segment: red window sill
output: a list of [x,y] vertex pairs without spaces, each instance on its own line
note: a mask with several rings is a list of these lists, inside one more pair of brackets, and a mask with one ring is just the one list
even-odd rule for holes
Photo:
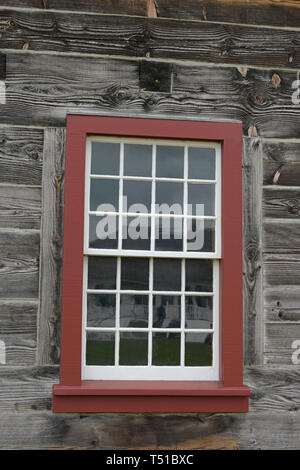
[[82,381],[80,385],[53,385],[53,412],[60,412],[247,412],[250,392],[248,386],[231,387],[225,386],[220,382],[194,382],[170,381],[166,382],[150,381]]

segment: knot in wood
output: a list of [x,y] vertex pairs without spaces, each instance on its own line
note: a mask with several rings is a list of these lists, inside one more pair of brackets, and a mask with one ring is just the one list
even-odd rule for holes
[[38,153],[34,153],[31,155],[32,159],[37,160],[39,157]]

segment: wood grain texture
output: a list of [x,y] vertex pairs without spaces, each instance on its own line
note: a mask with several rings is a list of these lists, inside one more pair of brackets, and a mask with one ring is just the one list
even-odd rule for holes
[[263,216],[276,219],[279,218],[300,220],[300,185],[299,189],[289,188],[290,187],[280,188],[275,185],[272,187],[268,187],[263,189]]
[[40,296],[39,345],[38,360],[40,364],[51,364],[59,362],[60,352],[61,294],[61,281],[63,234],[62,228],[63,220],[64,172],[65,158],[65,129],[45,129],[44,152],[43,181],[43,209],[41,249],[41,273]]
[[2,49],[21,49],[37,51],[75,52],[77,53],[176,59],[185,60],[199,60],[216,63],[256,65],[274,67],[299,68],[300,62],[299,46],[300,40],[300,32],[294,31],[233,25],[226,25],[208,22],[195,23],[181,20],[176,22],[164,19],[119,16],[74,14],[35,10],[30,12],[4,8],[0,8],[0,30],[2,34],[0,45]]
[[300,256],[297,254],[264,254],[264,287],[287,286],[300,286]]
[[47,410],[51,410],[52,394],[52,387],[54,383],[58,383],[59,379],[59,371],[57,367],[49,367],[1,366],[0,371],[0,411],[14,411]]
[[41,189],[23,186],[6,186],[0,186],[0,228],[38,229],[40,228],[41,208]]
[[[7,366],[0,367],[0,412],[11,411],[51,410],[52,388],[53,384],[59,383],[59,366],[42,366],[38,367],[20,366]],[[299,385],[299,370],[294,367],[278,367],[270,368],[265,366],[259,367],[245,367],[244,376],[244,382],[251,388],[250,405],[250,411],[267,411],[271,412],[290,411],[296,411],[300,408]]]
[[39,232],[31,231],[16,231],[0,229],[0,251],[1,255],[0,262],[0,298],[37,298],[38,294],[39,278],[39,243],[40,237]]
[[300,239],[299,235],[300,229],[300,220],[296,220],[292,221],[288,220],[269,220],[264,222],[264,253],[275,253],[277,254],[282,253],[282,254],[286,253],[291,254],[296,253],[300,253]]
[[48,449],[103,449],[107,450],[154,449],[167,449],[171,450],[186,449],[202,450],[271,449],[295,449],[299,448],[300,413],[296,412],[269,413],[260,411],[246,414],[206,415],[202,414],[151,415],[124,415],[108,414],[96,415],[56,414],[38,411],[32,414],[24,412],[10,412],[2,413],[1,417],[2,429],[0,444],[1,449]]
[[[244,132],[248,136],[249,128],[254,125],[259,136],[274,137],[296,137],[300,135],[300,114],[291,101],[291,85],[296,76],[296,72],[285,72],[282,76],[283,87],[274,87],[272,80],[273,71],[249,70],[245,78],[237,68],[175,65],[174,69],[173,92],[169,95],[139,90],[139,64],[134,61],[85,58],[83,67],[82,57],[69,57],[29,54],[7,54],[7,104],[2,106],[0,121],[4,123],[12,123],[25,122],[29,125],[50,126],[64,126],[66,113],[140,115],[168,117],[180,117],[207,120],[243,120]],[[285,121],[281,119],[284,111]],[[51,77],[47,72],[51,68]]]
[[283,0],[279,2],[271,0],[235,0],[185,0],[183,3],[176,0],[157,0],[159,16],[163,17],[210,21],[214,21],[262,25],[299,27],[300,17],[299,1],[295,0]]
[[[265,326],[265,349],[264,356],[266,364],[289,365],[293,365],[292,358],[293,352],[296,350],[292,347],[295,340],[300,342],[300,323],[287,324],[277,323],[267,324]],[[299,369],[296,363],[294,367]]]
[[274,184],[274,177],[276,181],[277,179],[277,184],[281,186],[300,186],[300,162],[272,162],[268,161],[264,163],[264,185],[270,185]]
[[262,214],[261,203],[262,181],[262,152],[260,139],[255,138],[244,138],[243,159],[243,232],[244,236],[243,249],[243,276],[244,320],[244,347],[245,363],[249,365],[262,363],[263,337],[262,265]]
[[279,321],[283,322],[288,321],[300,321],[300,286],[296,286],[294,287],[283,287],[269,288],[265,289],[264,294],[265,313],[265,317],[267,321]]
[[279,163],[300,162],[300,142],[282,141],[273,141],[262,141],[264,161],[272,163]]
[[37,315],[37,303],[33,302],[18,302],[14,301],[6,302],[0,301],[0,339],[5,342],[6,356],[6,364],[31,364],[35,363],[36,357]]
[[[193,20],[214,21],[260,25],[286,26],[298,28],[300,19],[299,4],[297,0],[283,0],[279,2],[271,0],[251,0],[251,4],[248,0],[186,0],[182,3],[177,0],[155,0],[155,12],[158,17],[162,17]],[[88,2],[84,0],[68,0],[6,0],[5,6],[10,7],[20,7],[77,11],[111,14],[147,16],[148,12],[147,4],[149,0],[122,0],[122,2],[118,2],[111,0],[89,0]]]
[[0,126],[0,183],[24,184],[31,185],[41,185],[42,163],[43,135],[43,130],[22,128],[6,127]]

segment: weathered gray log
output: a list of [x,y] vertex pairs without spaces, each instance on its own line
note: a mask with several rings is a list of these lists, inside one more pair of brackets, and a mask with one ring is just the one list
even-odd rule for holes
[[59,372],[58,367],[22,367],[2,366],[0,369],[0,412],[7,411],[51,410],[52,400],[52,390],[53,384],[59,382]]
[[40,234],[36,231],[15,231],[0,229],[0,251],[1,255],[0,264],[0,299],[19,298],[37,298],[38,294],[39,278],[39,246]]
[[246,0],[199,0],[185,0],[183,3],[176,0],[156,0],[158,16],[172,18],[178,18],[194,20],[214,21],[240,23],[260,25],[288,26],[298,28],[300,21],[300,10],[298,0],[285,0],[275,3],[269,0],[255,0],[250,2]]
[[263,341],[263,312],[262,289],[262,212],[261,208],[262,174],[262,153],[260,140],[256,138],[244,138],[243,161],[243,232],[244,236],[243,247],[243,283],[244,315],[245,363],[249,365],[262,363]]
[[20,7],[62,10],[91,12],[96,13],[128,15],[138,15],[145,16],[150,15],[150,11],[153,11],[152,16],[168,18],[239,23],[258,25],[288,26],[298,28],[300,19],[299,4],[297,0],[285,0],[275,3],[269,0],[251,0],[251,4],[246,0],[233,1],[223,0],[186,0],[182,3],[177,0],[122,0],[122,3],[109,0],[76,0],[76,6],[73,0],[6,0],[5,5],[11,7]]
[[39,229],[40,225],[41,211],[41,189],[37,188],[22,186],[10,186],[6,185],[2,186],[0,184],[0,228],[36,229]]
[[264,184],[267,185],[277,184],[281,186],[300,186],[300,162],[277,162],[266,161],[264,164]]
[[45,131],[44,152],[43,181],[43,194],[41,256],[40,312],[39,329],[39,349],[38,360],[40,364],[51,364],[59,362],[60,350],[61,293],[62,244],[63,242],[62,223],[63,217],[63,200],[65,153],[65,129],[48,129]]
[[222,414],[212,415],[198,414],[151,415],[139,415],[133,414],[127,415],[105,414],[100,415],[56,414],[49,412],[37,412],[33,413],[13,412],[2,413],[1,418],[2,430],[0,440],[0,447],[8,449],[18,448],[29,449],[104,449],[108,450],[127,449],[176,449],[225,449],[229,450],[242,449],[298,449],[300,440],[300,412],[292,412],[272,413],[259,411],[255,413],[241,414]]
[[269,186],[264,188],[263,193],[263,216],[271,218],[279,218],[300,220],[300,185],[298,189],[286,187],[284,188],[275,186]]
[[[86,57],[82,66],[83,57],[72,57],[32,54],[7,54],[7,104],[2,106],[0,121],[4,123],[25,123],[29,125],[50,126],[64,126],[66,113],[99,114],[146,115],[151,116],[192,118],[202,120],[242,120],[246,136],[254,127],[259,135],[269,137],[300,137],[300,113],[291,100],[291,86],[296,77],[296,72],[281,72],[282,86],[276,87],[272,81],[273,71],[259,70],[249,70],[245,77],[241,71],[235,68],[210,66],[185,66],[178,64],[174,67],[174,75],[172,96],[151,92],[143,92],[139,90],[139,65],[136,61],[103,59]],[[284,111],[285,120],[281,120]]]
[[264,287],[287,286],[300,286],[300,254],[268,254],[268,253],[264,255]]
[[[300,345],[300,323],[284,324],[277,322],[275,323],[270,323],[265,325],[265,351],[264,356],[266,364],[289,365],[293,365],[293,354],[297,350],[295,342],[298,341]],[[300,367],[295,363],[294,367]],[[298,354],[297,359],[299,358],[300,354]],[[298,351],[300,348],[298,345]]]
[[267,321],[300,321],[300,285],[293,287],[281,287],[269,288],[265,289],[264,293],[265,311],[265,317]]
[[264,222],[264,253],[286,253],[291,254],[300,252],[300,220],[299,218],[296,220],[268,220]]
[[[32,185],[41,185],[42,164],[43,131],[38,129],[6,127],[0,126],[0,183],[6,183]],[[0,106],[2,111],[3,105]]]
[[37,325],[37,302],[13,301],[6,302],[0,301],[0,340],[5,342],[5,358],[6,364],[32,364],[36,362],[36,347]]
[[176,59],[201,60],[206,62],[276,67],[299,68],[300,61],[299,54],[300,31],[293,31],[235,25],[201,22],[176,21],[165,19],[118,16],[74,14],[45,11],[23,11],[4,8],[0,8],[0,31],[2,31],[1,45],[2,49],[23,49],[37,51],[75,52],[79,53]]

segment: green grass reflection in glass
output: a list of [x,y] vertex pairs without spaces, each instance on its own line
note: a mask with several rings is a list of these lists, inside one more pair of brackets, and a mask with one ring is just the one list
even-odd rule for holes
[[205,334],[201,333],[197,334],[189,333],[185,335],[185,366],[212,366],[212,334]]
[[136,332],[122,333],[121,331],[120,336],[119,359],[119,364],[122,365],[143,366],[148,364],[148,333],[134,333]]
[[152,364],[158,366],[176,366],[180,365],[180,333],[153,333],[152,348]]
[[114,333],[93,333],[87,332],[86,351],[86,365],[114,365],[115,361],[115,337]]

